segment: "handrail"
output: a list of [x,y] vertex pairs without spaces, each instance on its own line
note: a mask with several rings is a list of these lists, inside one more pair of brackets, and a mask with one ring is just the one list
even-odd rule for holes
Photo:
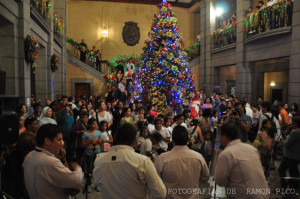
[[[84,56],[81,52],[78,48],[72,45],[68,42],[67,45],[67,50],[69,54],[78,59],[81,60],[80,58],[82,58],[84,57],[85,59],[84,63],[90,66],[96,70],[102,73],[103,74],[112,74],[111,67],[107,66],[108,65],[102,62],[98,61],[97,61],[93,55],[89,56],[85,53],[84,52]],[[82,54],[82,57],[81,56]]]

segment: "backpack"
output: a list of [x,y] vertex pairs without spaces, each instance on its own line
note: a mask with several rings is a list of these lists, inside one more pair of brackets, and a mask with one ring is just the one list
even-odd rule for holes
[[270,116],[269,116],[265,114],[262,114],[271,122],[272,126],[270,132],[270,137],[273,139],[277,133],[277,128],[275,123],[274,122],[274,117],[273,113],[271,119]]

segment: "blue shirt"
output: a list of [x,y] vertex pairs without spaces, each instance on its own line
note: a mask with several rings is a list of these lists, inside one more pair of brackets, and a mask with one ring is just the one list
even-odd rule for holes
[[[82,139],[85,139],[90,140],[94,138],[94,139],[98,139],[102,136],[101,135],[100,131],[97,130],[96,134],[94,135],[89,134],[88,132],[84,132],[83,137],[82,135]],[[93,155],[93,151],[94,147],[93,144],[90,144],[85,150],[85,154],[88,155]],[[96,154],[101,152],[99,144],[96,144],[94,153]]]

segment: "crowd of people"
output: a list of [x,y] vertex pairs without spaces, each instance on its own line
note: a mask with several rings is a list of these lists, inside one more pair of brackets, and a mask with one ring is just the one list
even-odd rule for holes
[[[236,198],[268,198],[267,192],[256,194],[249,194],[248,189],[268,189],[270,170],[276,168],[274,163],[283,146],[283,159],[278,169],[280,177],[285,177],[288,169],[290,176],[299,177],[298,165],[300,158],[297,154],[300,150],[300,116],[297,103],[293,103],[290,108],[287,104],[275,100],[273,105],[259,97],[251,106],[247,97],[240,99],[227,94],[215,93],[211,96],[207,96],[202,89],[197,94],[190,105],[184,105],[180,113],[175,113],[171,108],[166,112],[161,112],[156,104],[146,104],[137,100],[132,103],[128,103],[120,101],[109,101],[100,96],[82,96],[78,99],[66,96],[58,97],[54,100],[47,99],[45,104],[32,98],[32,105],[30,110],[23,104],[19,105],[16,112],[19,116],[19,139],[17,143],[13,143],[9,153],[4,157],[6,161],[2,176],[2,190],[16,198],[52,198],[64,198],[73,193],[73,189],[81,186],[85,177],[87,185],[87,192],[91,191],[92,180],[97,190],[101,192],[103,198],[146,198],[148,193],[155,198],[197,198],[199,194],[199,182],[206,182],[212,174],[217,184],[231,190],[227,195]],[[298,183],[291,184],[282,179],[281,184],[283,188],[298,188]],[[184,194],[179,191],[185,190]]]
[[257,5],[253,8],[249,7],[247,14],[246,12],[245,24],[246,24],[245,28],[248,35],[249,36],[251,36],[267,30],[271,30],[282,27],[287,26],[291,26],[292,24],[293,4],[293,0],[285,0],[278,3],[277,0],[268,0],[267,6],[265,6],[264,1],[259,1]]

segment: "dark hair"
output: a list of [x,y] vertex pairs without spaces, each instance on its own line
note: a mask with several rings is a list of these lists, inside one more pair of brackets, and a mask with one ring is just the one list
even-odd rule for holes
[[209,108],[207,108],[203,110],[202,116],[205,117],[210,117],[211,115],[211,109]]
[[27,130],[28,130],[27,126],[29,126],[35,121],[37,121],[37,118],[33,117],[30,117],[26,118],[24,125],[26,129]]
[[41,104],[39,103],[34,103],[33,106],[34,110],[38,107],[40,106],[41,108]]
[[269,102],[265,101],[262,103],[262,107],[265,108],[266,108],[266,109],[269,113],[271,110],[271,104]]
[[108,122],[105,120],[101,121],[99,124],[99,128],[104,125],[106,124],[107,129],[105,130],[108,130]]
[[69,97],[68,98],[68,102],[73,102],[71,101],[75,98],[71,96]]
[[96,108],[99,109],[100,108],[102,103],[106,104],[105,103],[105,101],[104,100],[100,100],[100,101],[96,103]]
[[292,103],[292,106],[293,104],[295,108],[294,111],[297,112],[298,112],[298,104],[296,103]]
[[190,124],[191,126],[195,126],[199,124],[197,123],[200,122],[196,119],[192,119],[192,120]]
[[264,2],[262,1],[257,2],[260,3],[263,5],[264,5]]
[[139,129],[140,133],[140,136],[142,136],[142,135],[144,131],[144,130],[148,130],[148,127],[144,125],[142,125],[142,127],[141,125]]
[[42,125],[38,130],[37,134],[36,135],[36,145],[39,147],[43,147],[45,143],[45,138],[47,138],[53,141],[55,137],[56,138],[58,134],[63,132],[63,131],[62,127],[58,126],[59,125],[51,124],[50,123],[48,124]]
[[279,117],[278,116],[280,111],[279,110],[279,106],[277,105],[272,105],[271,108],[271,112],[273,116],[274,114],[274,116],[278,121]]
[[262,131],[266,128],[264,126],[268,123],[266,122],[270,122],[268,121],[272,122],[268,119],[264,119],[266,120],[263,120],[261,127],[260,131],[261,130]]
[[238,139],[238,128],[236,124],[234,123],[229,123],[227,124],[223,124],[221,127],[221,129],[220,134],[225,135],[228,139],[232,141],[233,140]]
[[165,117],[164,122],[165,125],[166,123],[166,122],[170,120],[172,124],[172,119],[169,117]]
[[21,112],[22,107],[25,106],[26,107],[26,111],[28,111],[28,109],[26,105],[24,104],[20,104],[17,109],[17,113],[20,114]]
[[260,9],[260,6],[256,6],[255,8]]
[[147,106],[147,111],[150,111],[152,109],[153,105],[152,104]]
[[252,144],[256,138],[256,133],[255,133],[252,131],[250,131],[248,135],[248,139]]
[[162,123],[162,119],[160,118],[156,118],[154,121],[154,125],[155,125],[159,122]]
[[157,132],[152,134],[148,137],[154,138],[153,139],[157,141],[155,142],[158,142],[162,140],[162,135],[159,133]]
[[126,145],[130,146],[134,141],[136,138],[137,132],[136,128],[132,125],[128,123],[126,123],[118,127],[118,128],[115,135],[116,144],[119,145]]
[[174,141],[176,145],[186,145],[188,141],[188,132],[186,128],[182,126],[177,126],[173,129],[172,136],[172,140]]
[[24,157],[31,151],[34,150],[35,146],[35,137],[33,133],[29,132],[25,132],[23,133],[19,136],[19,138],[17,144],[17,148],[20,149],[21,153],[25,156]]
[[153,123],[155,119],[153,115],[149,115],[147,118],[148,123],[150,124],[151,123],[152,124]]
[[80,117],[81,119],[84,115],[85,116],[89,117],[89,113],[86,111],[81,111],[80,113]]
[[125,117],[126,112],[130,109],[131,111],[131,108],[129,107],[125,107],[123,110],[121,115],[123,116],[121,117]]
[[137,123],[137,127],[139,130],[145,126],[146,128],[148,124],[147,123],[147,122],[142,121],[138,121]]
[[64,94],[61,98],[61,100],[67,98],[69,98],[65,95]]
[[159,114],[157,117],[162,119],[163,121],[165,118],[165,116],[163,114]]
[[90,125],[94,122],[97,121],[95,118],[90,118],[88,121],[88,125]]

